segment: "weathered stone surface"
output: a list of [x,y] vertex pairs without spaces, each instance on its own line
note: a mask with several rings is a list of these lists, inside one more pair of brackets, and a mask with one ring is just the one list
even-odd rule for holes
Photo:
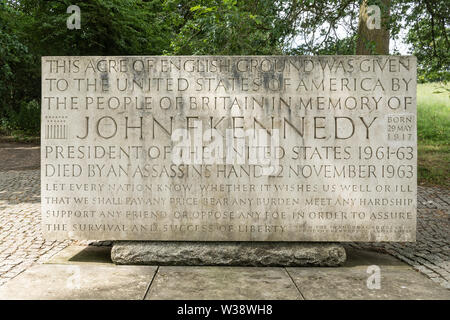
[[145,300],[176,300],[180,299],[187,300],[219,300],[223,299],[240,300],[302,300],[301,294],[296,287],[287,273],[283,268],[228,267],[207,267],[171,266],[173,267],[164,266],[159,268],[158,272],[146,296]]
[[[52,242],[49,247],[42,239],[40,228],[40,203],[36,199],[40,199],[40,171],[34,171],[11,172],[0,172],[0,223],[4,227],[0,235],[0,286],[21,274],[25,270],[32,266],[37,261],[51,263],[80,263],[81,255],[78,255],[78,250],[83,251],[83,260],[86,256],[84,250],[93,250],[89,248],[81,249],[77,246],[56,253],[74,241]],[[447,249],[450,245],[450,222],[448,218],[449,212],[450,194],[446,189],[418,186],[418,221],[417,242],[408,244],[402,243],[358,243],[357,247],[386,252],[400,259],[442,286],[450,289],[450,253]],[[428,260],[427,266],[421,264],[417,255],[426,255]],[[93,259],[97,262],[102,261],[110,261],[110,251],[108,257]],[[14,226],[15,230],[26,230],[26,232],[15,232],[7,226]],[[81,241],[77,244],[87,246],[88,241]],[[30,243],[28,235],[33,235]],[[53,254],[55,259],[48,260]],[[40,166],[38,158],[36,166]],[[437,268],[442,269],[436,273]]]
[[[306,268],[286,268],[288,272],[306,300],[352,299],[359,300],[399,299],[406,300],[450,299],[450,290],[446,290],[402,262],[389,255],[361,250],[348,249],[348,260],[341,268],[322,268],[318,267]],[[375,267],[379,278],[378,282],[374,281],[375,272]]]
[[93,245],[85,246],[71,245],[60,252],[54,256],[49,260],[44,263],[49,264],[83,264],[87,263],[92,264],[94,263],[107,264],[111,263],[111,247],[107,246],[99,246]]
[[[0,299],[172,299],[291,299],[450,299],[450,291],[441,287],[402,262],[388,255],[361,250],[349,249],[347,262],[339,268],[311,267],[306,268],[294,267],[283,268],[271,267],[225,267],[221,266],[201,267],[177,266],[163,267],[149,266],[115,266],[110,263],[84,262],[60,259],[64,264],[50,264],[36,265],[0,286]],[[381,280],[379,289],[367,287],[367,282],[372,274],[368,272],[368,266],[378,266],[380,270]],[[76,257],[79,248],[75,247],[72,252]],[[62,255],[68,258],[70,255],[68,251]]]
[[52,264],[43,264],[41,265],[35,265],[7,283],[0,287],[0,300],[12,299],[17,300],[66,300],[70,299],[91,300],[139,300],[144,298],[148,286],[156,271],[156,267],[152,266],[118,266],[111,264],[68,264],[64,265]]
[[111,253],[112,261],[117,264],[176,265],[229,265],[252,266],[338,266],[344,263],[346,259],[345,249],[341,245],[324,243],[268,242],[264,243],[260,242],[157,242],[119,241],[114,243]]
[[184,57],[140,56],[115,57],[42,57],[42,199],[43,231],[47,239],[146,240],[193,241],[414,241],[416,232],[417,173],[416,126],[416,58],[409,56],[206,56]]

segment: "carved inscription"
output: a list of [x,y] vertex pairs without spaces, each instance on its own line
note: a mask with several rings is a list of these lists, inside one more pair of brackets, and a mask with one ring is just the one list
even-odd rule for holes
[[48,239],[240,241],[414,241],[416,229],[417,152],[416,147],[416,58],[409,56],[209,56],[167,57],[162,56],[78,57],[42,57],[42,230]]

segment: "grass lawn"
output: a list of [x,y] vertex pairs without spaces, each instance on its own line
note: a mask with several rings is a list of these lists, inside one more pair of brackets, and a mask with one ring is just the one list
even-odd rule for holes
[[450,189],[450,90],[450,86],[448,83],[445,90],[442,84],[432,83],[417,85],[417,111],[418,121],[417,125],[418,135],[418,183],[421,185],[439,185]]

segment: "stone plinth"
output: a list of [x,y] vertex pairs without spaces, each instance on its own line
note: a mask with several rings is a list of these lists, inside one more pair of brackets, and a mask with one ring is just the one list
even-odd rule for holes
[[342,245],[331,243],[280,242],[179,242],[143,241],[119,241],[114,243],[111,253],[112,261],[117,264],[156,265],[209,265],[252,266],[340,266],[346,261],[346,252]]

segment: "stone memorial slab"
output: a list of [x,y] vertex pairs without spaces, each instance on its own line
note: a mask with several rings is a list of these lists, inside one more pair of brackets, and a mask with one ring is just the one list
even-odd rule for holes
[[414,241],[416,229],[417,152],[416,147],[416,58],[411,56],[151,56],[66,57],[42,57],[42,166],[42,227],[46,239],[221,241]]

